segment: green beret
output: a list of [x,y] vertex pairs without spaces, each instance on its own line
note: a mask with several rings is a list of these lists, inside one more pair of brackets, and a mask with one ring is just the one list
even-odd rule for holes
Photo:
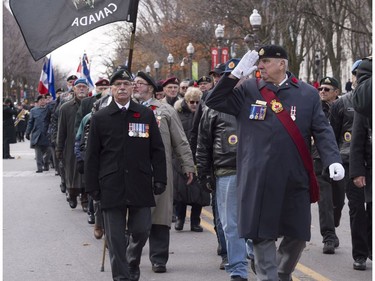
[[111,77],[109,82],[111,86],[117,80],[127,80],[132,81],[133,79],[131,73],[126,69],[122,69],[124,68],[117,70]]
[[333,77],[327,77],[329,76],[322,78],[320,81],[320,85],[330,85],[336,88],[339,88],[339,84],[338,80],[337,80]]

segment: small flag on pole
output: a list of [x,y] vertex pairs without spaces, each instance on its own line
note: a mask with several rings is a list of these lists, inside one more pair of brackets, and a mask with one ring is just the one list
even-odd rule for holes
[[51,94],[54,100],[55,98],[54,77],[52,62],[51,57],[46,60],[45,59],[41,73],[40,80],[38,86],[38,91],[40,94],[44,94],[51,93]]
[[92,91],[94,88],[94,84],[90,76],[89,61],[86,53],[84,53],[77,69],[77,73],[79,74],[80,78],[85,78],[88,82],[89,86],[89,90]]

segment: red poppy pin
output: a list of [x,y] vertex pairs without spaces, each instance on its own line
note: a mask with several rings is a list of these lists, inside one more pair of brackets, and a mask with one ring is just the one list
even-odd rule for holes
[[134,119],[135,118],[140,118],[140,113],[136,112],[133,114]]
[[151,108],[153,111],[157,109],[157,106],[153,105],[152,104]]
[[296,77],[292,77],[291,81],[296,84],[298,83],[298,79]]

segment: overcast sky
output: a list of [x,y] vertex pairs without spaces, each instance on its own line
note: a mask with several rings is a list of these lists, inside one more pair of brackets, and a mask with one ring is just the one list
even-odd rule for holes
[[[99,56],[102,54],[110,54],[113,49],[110,47],[110,37],[103,35],[107,31],[111,29],[112,23],[93,30],[83,35],[60,47],[51,53],[53,66],[58,67],[64,72],[71,74],[75,74],[78,66],[80,57],[81,57],[85,51],[91,63],[90,70],[90,75],[93,82],[97,81],[101,72],[105,72],[105,67],[101,63],[101,59]],[[4,2],[9,11],[10,9],[8,0]]]

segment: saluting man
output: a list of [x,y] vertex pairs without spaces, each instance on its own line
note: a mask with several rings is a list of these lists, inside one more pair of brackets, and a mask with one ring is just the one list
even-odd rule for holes
[[[329,167],[330,177],[334,180],[341,180],[345,173],[332,129],[322,110],[320,99],[317,90],[296,78],[292,73],[288,72],[288,58],[285,49],[276,45],[262,46],[258,51],[248,51],[231,73],[223,76],[206,100],[206,105],[216,110],[236,116],[238,141],[237,152],[237,180],[239,204],[238,223],[240,237],[252,239],[254,246],[255,265],[257,274],[257,280],[292,281],[292,274],[306,244],[310,239],[311,215],[310,204],[318,200],[318,188],[312,165],[312,161],[309,149],[310,141],[313,136],[324,167]],[[261,79],[252,78],[245,80],[242,84],[235,88],[240,78],[249,75],[258,68],[261,73]],[[283,237],[278,249],[275,242],[279,237]]]

